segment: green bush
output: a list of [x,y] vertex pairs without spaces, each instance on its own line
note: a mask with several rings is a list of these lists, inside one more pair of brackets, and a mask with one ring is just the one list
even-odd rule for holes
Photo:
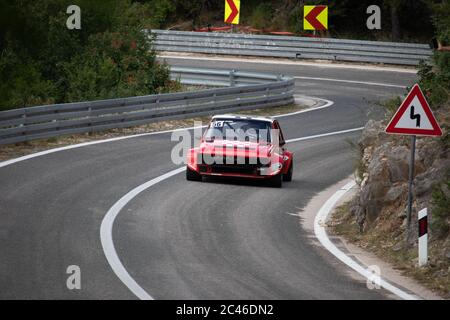
[[441,239],[445,238],[449,235],[450,227],[449,223],[450,215],[450,197],[447,196],[450,192],[450,169],[447,173],[447,178],[442,182],[434,185],[432,195],[432,209],[431,230],[436,237]]
[[[420,84],[428,99],[432,106],[436,108],[439,108],[441,104],[447,101],[450,97],[450,52],[440,52],[436,51],[433,56],[434,66],[423,62],[419,65],[419,74]],[[433,23],[435,27],[437,39],[444,45],[450,45],[450,2],[444,2],[441,3],[431,4],[433,11]]]
[[254,28],[261,29],[265,29],[270,27],[273,14],[273,10],[270,4],[265,3],[261,3],[254,9],[249,21]]
[[1,22],[0,39],[0,91],[1,97],[0,106],[2,110],[46,103],[58,103],[123,97],[152,94],[166,91],[165,87],[169,82],[169,71],[167,66],[157,63],[155,53],[152,49],[152,39],[142,32],[142,28],[158,26],[173,8],[168,0],[154,0],[147,3],[132,2],[131,0],[115,0],[95,1],[81,0],[77,3],[81,9],[81,30],[67,30],[66,25],[67,15],[65,11],[70,1],[66,0],[38,0],[23,3],[11,2],[0,4],[0,11],[13,12],[15,17]]
[[137,33],[133,30],[124,29],[117,32],[106,32],[92,36],[84,53],[76,56],[70,62],[65,64],[68,83],[66,101],[73,101],[111,98],[152,94],[163,91],[170,74],[167,67],[156,62],[155,56],[143,34]]
[[5,110],[11,108],[11,106],[22,107],[51,103],[55,102],[53,98],[56,90],[55,85],[50,81],[44,79],[32,60],[20,58],[14,53],[9,51],[4,51],[0,58],[0,77],[3,81],[0,81],[0,110]]
[[289,15],[288,22],[289,27],[289,31],[296,33],[306,33],[303,29],[303,18],[302,20],[303,14],[303,7],[301,6],[296,6]]

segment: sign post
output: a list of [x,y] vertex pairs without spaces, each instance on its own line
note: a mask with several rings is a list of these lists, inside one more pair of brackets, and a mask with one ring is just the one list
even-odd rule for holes
[[429,105],[418,84],[415,84],[388,125],[385,131],[389,134],[398,134],[411,135],[411,152],[409,168],[408,196],[407,217],[407,236],[406,240],[408,241],[409,237],[412,213],[413,197],[414,167],[415,159],[416,135],[427,136],[442,136],[442,131],[433,114]]
[[408,231],[410,228],[412,212],[413,192],[412,187],[413,189],[414,171],[415,159],[416,139],[416,135],[412,135],[411,138],[411,151],[409,167],[409,171],[408,192],[408,199],[407,220],[407,225]]

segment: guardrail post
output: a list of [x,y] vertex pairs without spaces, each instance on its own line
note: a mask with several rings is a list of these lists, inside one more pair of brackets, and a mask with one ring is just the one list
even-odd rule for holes
[[234,87],[236,86],[235,75],[236,70],[231,70],[230,73],[230,87]]
[[[59,112],[57,108],[54,113],[55,113],[55,116],[57,116]],[[52,122],[57,123],[58,123],[58,119],[53,119]],[[61,130],[60,129],[58,125],[57,125],[55,129],[57,131]]]
[[[88,122],[89,132],[91,135],[94,132],[92,126],[92,122],[90,121]],[[88,107],[88,112],[89,112],[88,116],[89,120],[91,120],[91,118],[92,108],[90,104]]]
[[23,119],[23,124],[20,124],[19,127],[23,127],[23,131],[21,133],[22,135],[26,135],[26,128],[27,128],[25,124],[26,124],[26,120],[27,116],[26,113],[26,109],[25,109],[23,114],[22,117],[24,120]]

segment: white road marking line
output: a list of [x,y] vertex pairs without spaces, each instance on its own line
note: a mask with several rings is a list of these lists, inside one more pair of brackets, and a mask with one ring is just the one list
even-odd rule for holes
[[137,187],[126,194],[109,209],[102,221],[100,231],[100,237],[103,250],[109,264],[117,276],[130,290],[134,294],[141,300],[154,300],[142,287],[140,287],[137,283],[129,274],[121,262],[114,247],[112,236],[113,226],[115,219],[122,209],[135,197],[145,190],[156,184],[186,170],[184,167],[171,171],[147,182]]
[[[100,231],[100,239],[104,253],[112,269],[117,276],[139,299],[146,300],[151,300],[153,299],[129,274],[121,262],[115,249],[112,234],[113,225],[116,217],[125,206],[134,198],[144,191],[158,183],[185,171],[185,166],[184,166],[177,169],[173,170],[144,183],[144,184],[138,186],[126,194],[109,209],[102,221]],[[350,132],[361,130],[361,128],[354,129],[346,130],[331,133],[288,140],[287,142],[302,141],[327,136]]]
[[417,74],[417,69],[413,68],[401,68],[381,66],[371,65],[354,65],[341,63],[337,64],[329,63],[316,62],[298,61],[287,61],[279,59],[246,59],[230,57],[212,57],[190,56],[176,55],[164,54],[156,56],[159,58],[166,59],[190,60],[209,61],[232,62],[238,62],[258,64],[283,65],[312,66],[320,68],[352,69],[359,70],[384,71],[391,72],[404,73]]
[[285,213],[288,215],[298,217],[302,217],[300,216],[302,215],[293,213],[287,212]]
[[407,87],[406,86],[391,84],[383,83],[371,82],[357,81],[351,80],[347,80],[328,78],[308,77],[299,76],[295,76],[294,79],[307,80],[325,81],[334,82],[347,83],[356,84],[360,84],[374,86],[392,87],[397,88],[401,88],[406,89]]
[[[314,231],[317,238],[324,247],[337,258],[358,273],[367,279],[370,279],[373,275],[369,270],[358,263],[336,247],[331,241],[326,233],[325,224],[330,213],[340,198],[357,184],[353,181],[347,184],[332,195],[319,210],[314,221]],[[380,286],[401,298],[407,300],[417,300],[419,298],[404,291],[394,286],[382,279],[380,281]]]
[[[273,118],[280,118],[295,115],[305,113],[322,109],[330,107],[335,104],[333,103],[335,102],[326,99],[318,98],[314,98],[321,100],[325,102],[325,104],[321,106],[307,109],[285,114],[273,116]],[[294,97],[295,99],[295,94]]]
[[290,140],[286,140],[287,143],[294,142],[302,141],[307,140],[324,137],[336,135],[353,132],[360,131],[361,131],[365,128],[363,127],[359,127],[357,128],[356,128],[345,130],[328,133],[315,135],[311,136],[304,137],[291,139]]
[[67,150],[88,146],[99,144],[103,143],[112,142],[134,138],[154,135],[174,132],[179,131],[191,130],[200,127],[189,127],[187,128],[182,128],[162,131],[152,132],[132,135],[119,137],[100,140],[71,145],[66,146],[47,150],[31,154],[17,158],[0,162],[0,168],[5,167],[9,165],[23,161],[45,155]]

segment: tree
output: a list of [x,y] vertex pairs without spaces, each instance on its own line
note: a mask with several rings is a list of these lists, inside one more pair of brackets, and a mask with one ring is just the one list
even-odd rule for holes
[[[69,0],[48,0],[20,1],[5,0],[0,3],[0,70],[1,81],[0,86],[0,108],[3,109],[41,104],[150,94],[163,91],[169,79],[168,67],[158,64],[152,46],[152,40],[141,30],[153,24],[158,24],[165,19],[170,6],[163,6],[160,11],[154,11],[151,5],[127,0],[108,0],[100,1],[80,0],[76,2],[81,7],[82,21],[81,30],[67,30],[66,25],[66,8],[73,2]],[[155,0],[159,4],[170,3],[170,0]]]

